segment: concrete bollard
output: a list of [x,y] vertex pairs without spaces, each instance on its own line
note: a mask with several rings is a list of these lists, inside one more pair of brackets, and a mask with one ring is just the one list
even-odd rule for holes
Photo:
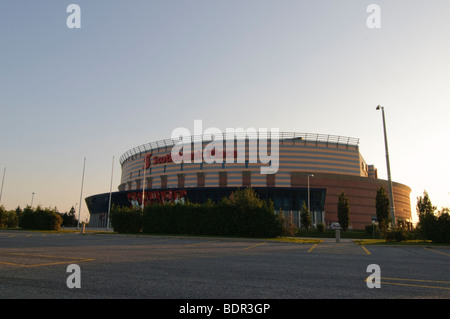
[[85,223],[82,223],[80,234],[83,235],[84,235],[85,231]]
[[339,243],[340,241],[340,230],[338,229],[337,228],[335,232],[336,238],[336,243]]

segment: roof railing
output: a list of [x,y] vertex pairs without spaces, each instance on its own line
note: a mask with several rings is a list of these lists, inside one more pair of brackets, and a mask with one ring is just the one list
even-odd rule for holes
[[[228,140],[232,137],[236,140],[243,139],[257,139],[264,138],[268,140],[276,138],[281,141],[291,141],[294,143],[301,142],[306,144],[308,142],[315,142],[317,146],[320,143],[324,143],[328,146],[333,145],[337,146],[342,145],[347,147],[352,146],[358,147],[359,143],[359,138],[346,137],[342,136],[322,134],[310,133],[286,132],[234,132],[232,136],[227,136],[227,133],[222,133],[222,140]],[[120,158],[120,164],[123,165],[126,161],[151,151],[166,149],[175,145],[181,141],[181,137],[180,139],[166,139],[152,142],[138,146],[124,153]],[[206,134],[204,135],[194,135],[190,136],[191,144],[207,142],[214,140],[214,138],[221,139],[215,134]]]

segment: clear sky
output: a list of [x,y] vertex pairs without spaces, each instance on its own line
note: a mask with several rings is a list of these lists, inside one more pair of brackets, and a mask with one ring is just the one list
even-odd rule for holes
[[[203,128],[278,128],[282,131],[333,134],[360,138],[360,150],[367,163],[376,165],[380,178],[387,179],[381,111],[374,110],[378,104],[385,106],[392,179],[412,187],[411,201],[414,217],[416,198],[426,189],[437,208],[450,207],[450,122],[450,1],[446,0],[276,0],[144,0],[97,0],[47,1],[2,0],[0,6],[0,175],[6,172],[1,204],[10,209],[29,205],[34,191],[34,204],[66,211],[79,202],[84,158],[86,162],[83,197],[109,192],[113,157],[115,157],[113,190],[119,185],[121,172],[118,160],[123,153],[136,146],[169,137],[175,128],[184,127],[193,130],[194,120],[203,120]],[[66,9],[73,2],[81,7],[81,28],[68,29]],[[369,28],[367,7],[371,4],[379,5],[381,28]],[[83,199],[81,212],[83,220],[89,216]]]

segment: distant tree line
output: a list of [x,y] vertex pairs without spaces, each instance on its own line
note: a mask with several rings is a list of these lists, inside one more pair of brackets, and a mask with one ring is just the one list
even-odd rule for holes
[[57,230],[63,227],[72,227],[77,226],[77,220],[74,207],[71,208],[69,212],[60,213],[57,208],[42,208],[40,205],[35,208],[28,206],[24,209],[18,207],[14,210],[7,210],[2,206],[0,206],[0,228],[17,228],[28,229],[51,230]]
[[[423,196],[417,197],[416,211],[419,218],[419,222],[414,229],[409,228],[401,221],[397,221],[397,225],[391,225],[390,206],[389,198],[383,186],[377,190],[375,201],[377,222],[376,230],[379,237],[391,241],[422,240],[430,240],[437,243],[450,243],[450,208],[443,208],[437,211],[437,207],[432,205],[429,195],[425,190]],[[350,206],[347,198],[343,192],[339,194],[338,205],[338,221],[344,231],[348,228]],[[374,229],[374,225],[366,225],[366,231],[371,233]]]

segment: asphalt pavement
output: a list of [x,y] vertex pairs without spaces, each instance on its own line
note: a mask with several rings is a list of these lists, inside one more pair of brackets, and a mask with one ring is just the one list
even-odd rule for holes
[[[187,299],[198,300],[219,299],[223,300],[318,299],[353,299],[450,298],[450,247],[404,246],[369,246],[357,245],[351,240],[341,240],[338,244],[333,240],[326,240],[320,243],[305,243],[279,242],[261,239],[237,239],[202,237],[127,235],[100,233],[48,233],[0,230],[0,299],[31,299],[39,298],[50,299],[70,298],[81,299]],[[378,265],[379,273],[368,270],[370,265]],[[78,272],[68,270],[69,265],[78,265]],[[379,283],[379,288],[371,288],[369,283]],[[79,288],[68,287],[75,282],[79,282]]]

